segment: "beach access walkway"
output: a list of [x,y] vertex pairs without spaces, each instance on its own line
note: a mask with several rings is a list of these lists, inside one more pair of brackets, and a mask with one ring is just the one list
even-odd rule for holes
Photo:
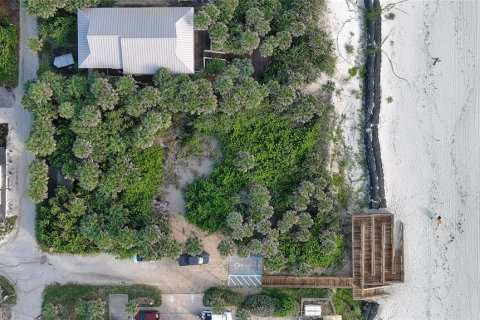
[[276,275],[262,275],[262,285],[268,287],[306,287],[329,288],[353,288],[353,299],[359,300],[370,299],[386,295],[385,289],[393,283],[404,281],[403,257],[403,228],[400,224],[401,236],[396,246],[394,231],[394,214],[375,212],[371,213],[352,216],[352,257],[353,273],[352,277],[299,277]]

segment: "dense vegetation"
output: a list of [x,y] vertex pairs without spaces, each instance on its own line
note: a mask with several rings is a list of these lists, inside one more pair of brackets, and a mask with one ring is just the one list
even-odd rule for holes
[[51,0],[47,1],[43,0],[26,0],[26,10],[28,14],[34,16],[42,18],[49,18],[55,15],[59,9],[63,9],[69,12],[76,12],[77,9],[84,9],[88,7],[94,7],[104,3],[106,5],[115,3],[114,1],[96,0]]
[[3,7],[9,4],[0,4],[0,86],[4,86],[11,89],[17,85],[18,75],[18,30],[17,26],[10,16],[7,13],[8,9]]
[[325,9],[323,0],[308,0],[296,1],[286,0],[242,1],[218,0],[203,6],[196,18],[196,28],[209,31],[214,48],[237,54],[249,54],[258,49],[263,56],[271,60],[264,77],[260,79],[261,86],[254,95],[255,99],[241,107],[230,91],[238,86],[248,87],[253,69],[246,66],[237,68],[244,71],[237,80],[231,79],[229,67],[215,69],[214,89],[220,95],[219,108],[223,113],[199,117],[192,122],[192,131],[215,137],[219,140],[223,156],[210,177],[196,181],[186,189],[186,218],[208,232],[220,231],[228,237],[219,244],[219,250],[224,256],[236,252],[240,255],[261,254],[267,259],[266,268],[271,271],[289,270],[299,275],[307,275],[313,267],[333,267],[342,260],[344,252],[344,238],[341,232],[337,212],[340,207],[348,205],[348,199],[342,175],[328,172],[326,166],[330,158],[328,150],[334,136],[333,107],[329,104],[332,84],[327,82],[321,95],[305,95],[303,88],[321,74],[333,72],[332,43],[325,31],[318,27],[319,14]]
[[42,314],[42,319],[47,320],[63,319],[71,317],[78,319],[105,320],[108,316],[108,296],[111,294],[127,294],[130,301],[135,302],[135,307],[148,307],[161,305],[161,292],[153,286],[141,285],[113,285],[103,286],[68,283],[69,284],[57,284],[49,285],[45,288],[43,293]]
[[362,301],[355,301],[352,297],[352,289],[347,289],[333,290],[318,288],[263,288],[259,294],[244,295],[234,289],[226,287],[213,287],[208,289],[204,293],[203,305],[212,307],[216,312],[220,313],[233,307],[237,308],[237,318],[247,320],[254,316],[279,318],[284,317],[292,318],[299,316],[300,305],[302,298],[330,298],[338,315],[342,315],[344,319],[354,320],[364,320],[362,313]]
[[[51,72],[46,72],[27,86],[23,104],[33,115],[32,131],[26,145],[38,157],[30,166],[31,181],[30,194],[33,200],[38,203],[37,237],[40,244],[44,249],[73,253],[110,252],[125,258],[137,253],[147,259],[176,258],[180,252],[180,247],[170,238],[168,226],[164,220],[152,214],[152,203],[157,191],[162,174],[163,150],[153,143],[156,135],[171,125],[171,113],[159,103],[159,89],[153,87],[139,88],[132,76],[110,80],[95,74],[88,77],[77,75],[67,78]],[[47,200],[47,166],[58,167],[71,183],[66,186],[58,186]]]
[[318,24],[321,14],[325,9],[325,0],[216,0],[204,6],[197,16],[195,22],[197,29],[208,30],[214,49],[240,54],[249,54],[258,49],[263,57],[273,57],[273,63],[267,72],[267,78],[283,83],[296,84],[305,81],[309,82],[317,78],[321,72],[333,72],[334,60],[331,54],[332,44],[324,30],[319,29]]
[[[213,136],[219,141],[222,157],[210,177],[197,180],[186,189],[186,216],[188,221],[209,232],[219,231],[227,235],[218,248],[222,255],[237,253],[242,256],[261,254],[267,259],[266,268],[272,271],[288,270],[306,276],[315,267],[333,267],[343,258],[344,241],[337,215],[338,209],[349,204],[342,175],[325,170],[330,161],[329,146],[335,138],[334,111],[330,101],[332,82],[325,83],[323,91],[315,95],[306,94],[304,88],[321,74],[333,72],[332,42],[327,33],[318,27],[319,14],[324,8],[324,0],[272,0],[252,1],[216,0],[202,7],[196,18],[197,27],[208,30],[215,47],[243,56],[227,62],[211,60],[206,71],[192,75],[173,75],[161,69],[153,78],[153,83],[137,83],[133,77],[107,77],[97,74],[64,77],[51,72],[45,72],[34,82],[27,86],[24,105],[33,115],[32,133],[26,145],[38,158],[30,167],[32,178],[30,195],[38,204],[37,238],[44,249],[74,253],[109,252],[125,258],[137,253],[147,259],[174,258],[180,253],[180,246],[171,240],[165,220],[152,214],[152,204],[162,175],[163,151],[155,142],[156,137],[173,125],[187,145],[194,147],[202,136]],[[44,18],[39,27],[43,49],[68,45],[74,31],[74,20],[64,12],[98,3],[58,0],[46,11],[42,1],[28,0],[29,10]],[[254,78],[251,59],[245,56],[258,49],[271,60],[264,77]],[[46,192],[47,167],[59,167],[71,183]],[[189,253],[201,251],[201,241],[192,237],[187,245]]]

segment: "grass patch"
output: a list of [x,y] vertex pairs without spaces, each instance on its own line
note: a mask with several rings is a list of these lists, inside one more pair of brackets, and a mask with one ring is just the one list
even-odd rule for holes
[[[58,317],[63,318],[76,315],[75,306],[80,299],[85,300],[91,300],[100,299],[106,302],[108,307],[108,298],[109,294],[128,294],[130,300],[138,298],[151,298],[154,302],[153,306],[157,307],[161,305],[161,292],[156,287],[145,285],[94,285],[70,283],[66,284],[52,284],[47,286],[44,290],[43,294],[42,311],[50,304],[56,306],[60,305],[61,307],[57,309]],[[138,305],[141,307],[150,307],[153,305]],[[105,319],[108,319],[108,312],[106,312]]]
[[4,219],[0,222],[0,239],[9,234],[13,229],[15,225],[17,218],[17,216],[12,216],[14,217],[8,217]]
[[332,301],[336,310],[337,314],[342,315],[344,320],[366,320],[362,313],[362,301],[353,300],[352,293],[352,289],[338,289],[332,297]]
[[262,294],[281,299],[285,297],[293,298],[299,302],[303,298],[328,298],[332,292],[328,289],[320,288],[262,288]]
[[12,305],[16,304],[16,300],[17,298],[16,296],[15,287],[11,284],[9,280],[2,276],[0,276],[0,287],[2,291],[0,298],[3,300],[7,295],[8,297],[5,301],[6,304],[10,304]]
[[0,79],[0,85],[9,88],[14,88],[18,82],[18,27],[14,20],[2,11],[6,11],[1,3],[2,9],[0,12]]

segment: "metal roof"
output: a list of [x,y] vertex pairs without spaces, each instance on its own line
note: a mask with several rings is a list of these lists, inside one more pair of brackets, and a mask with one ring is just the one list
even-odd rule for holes
[[160,68],[165,68],[175,73],[194,73],[194,35],[193,26],[194,10],[190,7],[145,7],[143,8],[93,8],[77,11],[78,25],[78,56],[80,68],[100,68],[123,69],[124,74],[153,74]]

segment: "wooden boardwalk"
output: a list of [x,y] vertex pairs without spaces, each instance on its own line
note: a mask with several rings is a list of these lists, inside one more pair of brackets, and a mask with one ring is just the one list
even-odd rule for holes
[[313,288],[317,287],[328,288],[351,288],[353,285],[353,278],[347,278],[325,277],[301,277],[285,276],[263,275],[262,278],[262,286],[266,286],[291,287],[309,287]]
[[269,275],[262,275],[262,285],[270,287],[308,287],[331,288],[353,288],[353,298],[357,300],[370,299],[386,295],[385,289],[392,283],[404,281],[403,257],[402,246],[398,251],[394,249],[395,244],[394,229],[394,215],[390,213],[358,215],[352,216],[352,256],[353,274],[351,278],[322,277],[301,277]]

